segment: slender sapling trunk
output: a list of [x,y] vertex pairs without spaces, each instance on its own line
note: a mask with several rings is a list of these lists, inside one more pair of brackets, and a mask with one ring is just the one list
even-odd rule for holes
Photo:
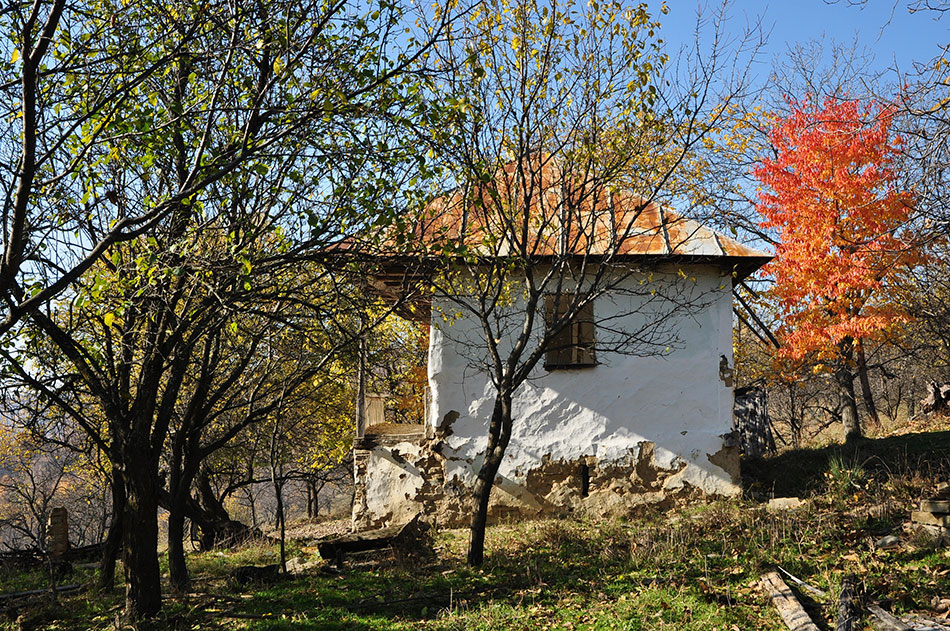
[[473,492],[476,504],[471,523],[470,542],[467,561],[470,566],[480,566],[484,560],[484,544],[490,495],[498,471],[510,439],[512,423],[510,394],[498,393],[496,398],[489,430],[489,438],[485,459],[478,473]]

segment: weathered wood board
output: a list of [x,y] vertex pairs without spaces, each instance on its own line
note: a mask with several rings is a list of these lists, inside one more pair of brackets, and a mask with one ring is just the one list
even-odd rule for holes
[[819,631],[818,627],[814,624],[799,602],[790,588],[776,572],[771,572],[761,577],[760,585],[771,598],[779,613],[786,625],[791,631]]
[[911,514],[912,521],[916,523],[939,526],[946,528],[950,528],[950,515],[943,515],[922,511],[913,511]]
[[930,499],[928,500],[920,500],[920,511],[934,513],[943,513],[945,514],[950,513],[950,500]]

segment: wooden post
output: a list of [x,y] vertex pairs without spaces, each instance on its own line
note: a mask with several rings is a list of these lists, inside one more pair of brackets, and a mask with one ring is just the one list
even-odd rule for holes
[[385,422],[385,407],[387,396],[379,393],[366,393],[364,400],[364,434],[366,429]]
[[357,439],[361,439],[365,436],[366,424],[366,345],[365,332],[361,331],[358,343],[358,360],[356,414],[356,429]]
[[68,536],[68,515],[67,510],[63,507],[56,507],[51,510],[48,520],[46,535],[47,542],[47,551],[52,561],[59,561],[69,548]]

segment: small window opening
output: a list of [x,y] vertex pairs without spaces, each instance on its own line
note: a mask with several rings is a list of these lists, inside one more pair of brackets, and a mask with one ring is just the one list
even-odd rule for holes
[[[596,366],[595,350],[595,332],[593,303],[589,303],[580,308],[575,319],[557,332],[553,337],[545,358],[545,369],[550,370],[591,366]],[[551,323],[560,319],[568,312],[573,297],[569,295],[547,295],[545,303],[545,314],[547,322]]]
[[590,484],[590,467],[586,464],[582,464],[580,467],[580,475],[581,497],[588,497]]

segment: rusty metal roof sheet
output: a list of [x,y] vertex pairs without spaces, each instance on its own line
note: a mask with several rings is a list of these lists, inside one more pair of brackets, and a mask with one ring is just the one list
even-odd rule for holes
[[500,170],[495,179],[463,194],[460,190],[438,197],[430,203],[415,227],[413,240],[430,250],[446,244],[463,244],[477,255],[498,257],[517,255],[535,257],[568,255],[602,257],[633,257],[702,259],[734,267],[738,278],[744,278],[770,260],[768,254],[740,243],[654,202],[648,201],[628,191],[613,190],[601,184],[586,184],[578,178],[566,177],[550,162],[527,175],[511,163]]

